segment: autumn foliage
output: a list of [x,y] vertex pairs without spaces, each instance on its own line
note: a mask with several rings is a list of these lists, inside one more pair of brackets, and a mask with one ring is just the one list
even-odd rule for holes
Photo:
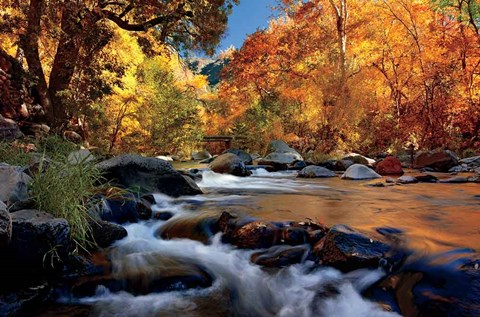
[[[415,0],[375,1],[362,0],[348,1],[319,0],[309,1],[283,0],[280,7],[280,17],[272,21],[268,29],[259,31],[249,37],[242,48],[235,53],[228,67],[223,73],[224,79],[219,88],[219,95],[228,107],[230,129],[248,134],[259,146],[272,137],[282,136],[295,142],[305,150],[328,152],[338,148],[366,152],[399,150],[409,142],[423,148],[449,147],[459,149],[479,146],[480,112],[480,37],[476,24],[457,7],[449,4]],[[259,141],[259,134],[265,137]]]

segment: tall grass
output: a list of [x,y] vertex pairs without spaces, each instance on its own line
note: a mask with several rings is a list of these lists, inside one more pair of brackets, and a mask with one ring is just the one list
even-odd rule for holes
[[71,237],[76,245],[76,250],[82,249],[86,249],[95,242],[89,240],[91,229],[89,223],[90,218],[89,211],[94,203],[90,198],[99,192],[98,184],[101,178],[101,173],[96,169],[94,164],[87,163],[72,165],[66,162],[65,157],[63,160],[54,162],[49,164],[44,173],[39,173],[35,175],[30,185],[31,194],[37,208],[46,211],[59,218],[63,218],[67,220],[71,229]]
[[19,166],[24,166],[29,164],[31,160],[31,156],[28,153],[26,149],[19,144],[15,143],[4,142],[0,142],[0,163],[6,163],[10,165]]

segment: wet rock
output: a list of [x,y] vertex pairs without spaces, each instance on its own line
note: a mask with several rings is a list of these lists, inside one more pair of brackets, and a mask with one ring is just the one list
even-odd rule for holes
[[480,175],[475,175],[468,178],[469,183],[470,182],[475,183],[480,183]]
[[0,165],[0,201],[10,204],[19,201],[27,200],[29,198],[28,191],[28,185],[31,181],[31,177],[23,173],[22,169],[18,167],[6,165]]
[[35,268],[49,268],[57,265],[66,258],[70,250],[70,228],[68,223],[65,219],[55,218],[50,214],[36,210],[22,210],[11,214],[12,222],[12,235],[9,247],[14,256],[15,260],[26,266],[31,266]]
[[98,246],[102,248],[106,248],[112,245],[116,241],[125,238],[128,234],[125,228],[117,224],[100,220],[95,221],[90,221],[89,223],[91,228],[91,232],[93,240]]
[[225,151],[222,154],[229,153],[233,154],[239,157],[242,162],[246,165],[251,165],[253,164],[253,160],[249,153],[239,149],[229,149]]
[[416,176],[415,178],[418,182],[429,183],[434,183],[438,182],[438,178],[432,175],[430,175],[426,174],[428,175],[424,175]]
[[442,183],[465,183],[469,182],[468,178],[459,176],[450,178],[447,179],[443,179],[438,182]]
[[398,178],[396,182],[399,184],[411,184],[420,182],[414,177],[412,176],[406,176],[406,175]]
[[166,240],[177,239],[187,239],[199,241],[204,243],[208,243],[210,238],[220,230],[218,225],[219,215],[203,214],[193,216],[177,218],[170,220],[157,230],[155,234],[156,236]]
[[319,223],[314,222],[309,220],[310,221],[300,222],[295,222],[289,223],[288,228],[299,228],[305,230],[307,233],[307,242],[312,245],[316,244],[319,241],[325,236],[329,229],[324,225]]
[[381,178],[381,176],[371,169],[367,167],[364,165],[359,164],[355,164],[351,166],[346,170],[346,171],[341,177],[342,179],[357,180],[372,179]]
[[378,174],[383,175],[400,175],[404,173],[400,160],[397,158],[392,156],[388,156],[377,164],[375,169]]
[[458,159],[456,155],[452,152],[448,150],[439,150],[435,151],[419,153],[415,158],[413,167],[418,169],[425,168],[431,168],[436,171],[441,172],[448,172],[449,169],[457,165],[458,165]]
[[159,211],[161,212],[157,212],[154,214],[154,218],[162,221],[166,221],[172,218],[175,215],[171,212],[167,211]]
[[354,165],[354,162],[350,160],[339,160],[337,161],[336,161],[334,169],[336,171],[346,171],[350,166]]
[[237,176],[246,176],[250,175],[249,171],[246,169],[245,165],[239,157],[234,154],[230,153],[226,153],[219,156],[209,165],[210,169],[216,173],[229,174]]
[[335,177],[336,175],[334,172],[323,167],[311,165],[312,166],[308,166],[303,169],[298,173],[297,177],[304,178],[320,178]]
[[201,194],[202,192],[198,187],[191,182],[189,182],[167,162],[154,158],[145,158],[137,155],[127,154],[100,163],[96,165],[106,179],[126,188],[136,188],[142,194],[157,192],[176,197],[183,195],[192,195]]
[[281,232],[279,228],[270,223],[257,221],[254,221],[243,226],[234,231],[231,238],[231,243],[239,248],[250,249],[268,248],[276,244],[280,243],[281,237]]
[[116,255],[115,252],[112,256],[115,265],[113,274],[101,276],[89,277],[82,279],[72,287],[72,293],[77,296],[90,296],[94,295],[98,285],[102,285],[113,292],[126,291],[135,295],[144,295],[156,292],[173,291],[181,291],[194,288],[203,288],[210,287],[213,282],[213,277],[200,265],[193,262],[193,261],[155,253],[136,253],[124,255]]
[[299,171],[307,167],[307,163],[304,161],[295,161],[289,168],[288,166],[288,170],[297,170]]
[[146,200],[141,198],[137,198],[132,194],[125,194],[115,198],[109,198],[104,196],[103,197],[95,197],[101,201],[93,212],[102,220],[121,224],[129,222],[134,223],[140,220],[149,220],[152,216],[151,204]]
[[466,164],[462,164],[453,167],[448,170],[448,172],[453,173],[469,172],[470,171],[470,167]]
[[12,224],[11,217],[6,205],[2,202],[0,200],[0,250],[6,247],[9,243],[11,238],[12,230]]
[[318,259],[322,264],[332,266],[343,271],[351,271],[359,268],[372,267],[378,267],[380,259],[382,259],[389,250],[388,246],[378,241],[373,240],[362,234],[344,225],[337,225],[332,227],[326,236],[314,246],[314,253]]
[[70,164],[74,165],[79,164],[83,164],[91,162],[95,160],[95,158],[93,154],[87,149],[80,149],[82,150],[75,151],[69,154],[67,158],[67,160]]
[[274,246],[265,251],[263,251],[252,254],[251,261],[256,264],[266,267],[274,268],[278,268],[285,267],[290,265],[304,262],[307,258],[310,252],[310,245],[290,246]]
[[52,298],[53,293],[47,282],[39,284],[5,293],[0,293],[0,316],[12,317],[15,316],[35,316],[34,313],[38,307],[48,300]]
[[465,164],[470,167],[473,168],[475,168],[480,167],[480,156],[473,156],[475,157],[470,157],[462,159],[459,162],[463,164],[461,165]]
[[395,182],[397,181],[393,178],[390,177],[386,178],[385,182],[389,184],[397,183]]
[[211,158],[212,156],[208,151],[204,150],[196,152],[193,152],[192,157],[193,160],[203,160]]

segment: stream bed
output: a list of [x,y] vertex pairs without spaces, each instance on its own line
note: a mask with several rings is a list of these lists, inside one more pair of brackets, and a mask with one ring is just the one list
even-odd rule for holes
[[[214,317],[218,316],[259,317],[308,317],[313,316],[368,317],[399,316],[400,310],[406,316],[474,316],[480,309],[480,288],[478,273],[472,277],[470,273],[478,271],[474,250],[480,250],[480,184],[415,184],[398,186],[372,187],[367,185],[378,181],[349,181],[338,179],[298,179],[295,172],[281,172],[269,173],[259,168],[251,177],[242,178],[205,171],[199,185],[206,195],[175,198],[155,194],[154,212],[171,212],[174,217],[167,221],[153,220],[127,225],[128,237],[116,243],[111,253],[112,271],[118,274],[142,273],[148,279],[158,268],[158,263],[167,259],[179,259],[180,263],[193,264],[212,277],[211,286],[203,288],[165,290],[143,294],[135,294],[124,291],[113,291],[99,285],[94,296],[78,297],[65,296],[60,299],[60,303],[88,306],[90,316],[159,316]],[[437,272],[428,278],[433,281],[439,274],[443,280],[441,286],[426,286],[419,283],[414,291],[412,286],[405,292],[408,301],[412,292],[421,298],[436,298],[442,294],[455,305],[459,304],[448,292],[466,300],[461,302],[463,309],[459,314],[452,308],[427,307],[424,311],[439,312],[438,315],[422,315],[412,303],[402,303],[402,298],[390,298],[382,292],[381,287],[371,287],[387,275],[383,269],[362,269],[347,273],[306,261],[277,270],[265,269],[249,261],[254,251],[239,249],[221,242],[220,234],[213,235],[207,244],[187,239],[166,240],[158,238],[156,232],[170,222],[226,211],[269,221],[316,221],[327,225],[346,224],[374,238],[381,238],[378,232],[385,228],[399,233],[396,239],[410,254],[400,279],[407,284],[418,277],[416,271]],[[459,275],[467,267],[467,276]],[[479,293],[470,296],[471,288]]]

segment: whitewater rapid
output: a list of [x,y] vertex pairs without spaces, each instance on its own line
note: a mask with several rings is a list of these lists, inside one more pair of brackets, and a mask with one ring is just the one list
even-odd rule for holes
[[[97,316],[134,316],[138,317],[149,316],[225,316],[225,314],[242,317],[311,317],[315,316],[362,317],[390,317],[399,315],[384,311],[380,305],[362,298],[361,292],[380,279],[385,274],[380,270],[361,270],[345,274],[331,268],[319,267],[309,261],[282,269],[276,272],[266,270],[259,266],[251,263],[250,256],[254,251],[239,250],[230,245],[222,244],[219,233],[212,237],[208,245],[187,239],[163,240],[156,237],[155,232],[164,225],[165,221],[152,220],[139,223],[126,225],[128,236],[115,244],[112,254],[113,271],[129,270],[133,268],[147,270],[151,264],[148,260],[153,255],[181,258],[202,267],[214,277],[214,283],[210,288],[149,294],[137,296],[124,292],[113,293],[104,287],[99,285],[95,296],[73,300],[85,304],[94,305]],[[203,179],[198,185],[208,193],[202,196],[173,198],[162,195],[155,195],[157,203],[154,207],[154,211],[168,211],[175,215],[172,219],[194,216],[199,211],[197,207],[193,212],[191,206],[206,202],[213,204],[220,203],[225,200],[240,201],[249,198],[248,194],[238,195],[230,193],[222,195],[220,189],[251,191],[259,190],[277,192],[289,192],[326,187],[320,184],[311,184],[295,179],[291,173],[268,174],[269,178],[265,178],[265,172],[257,170],[253,177],[245,178],[217,174],[208,171],[203,173]],[[71,298],[63,300],[72,302]]]

